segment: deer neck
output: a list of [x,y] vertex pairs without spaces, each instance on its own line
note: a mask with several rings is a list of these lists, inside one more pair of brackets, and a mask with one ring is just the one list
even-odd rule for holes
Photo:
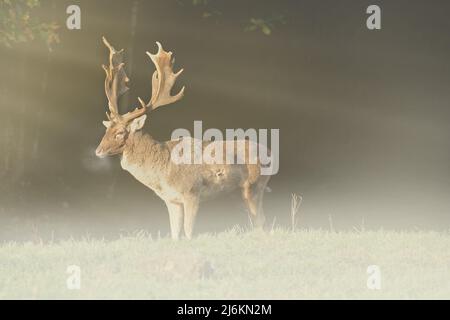
[[170,154],[165,144],[159,142],[153,139],[150,135],[141,132],[137,132],[129,136],[122,155],[121,164],[122,168],[130,173],[139,181],[153,190],[158,189],[161,179],[163,179],[166,174],[168,163],[170,159]]

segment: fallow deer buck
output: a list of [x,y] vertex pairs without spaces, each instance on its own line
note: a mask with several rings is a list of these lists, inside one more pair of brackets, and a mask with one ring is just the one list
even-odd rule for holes
[[[173,73],[173,66],[172,53],[164,51],[161,44],[157,41],[158,51],[156,55],[146,52],[156,67],[152,80],[152,93],[150,101],[146,103],[139,98],[141,107],[123,115],[119,114],[118,103],[119,97],[129,90],[127,84],[129,80],[124,70],[123,55],[123,50],[117,51],[103,38],[104,43],[110,50],[109,66],[103,66],[106,73],[105,90],[109,107],[108,121],[103,122],[106,132],[96,151],[97,157],[103,157],[122,154],[121,165],[123,169],[129,172],[140,182],[152,190],[165,202],[169,212],[171,234],[174,241],[179,238],[183,225],[185,234],[188,239],[192,238],[194,224],[199,206],[200,201],[222,192],[240,188],[254,226],[262,226],[264,222],[264,216],[262,208],[263,195],[270,177],[261,174],[259,163],[250,165],[248,156],[243,164],[175,164],[171,159],[171,153],[173,149],[180,141],[159,142],[141,131],[146,120],[146,113],[160,107],[174,103],[181,99],[184,93],[184,86],[178,94],[172,96],[170,92],[176,80],[183,70]],[[209,144],[215,142],[205,141],[200,144],[203,149]],[[245,149],[249,144],[245,140]]]

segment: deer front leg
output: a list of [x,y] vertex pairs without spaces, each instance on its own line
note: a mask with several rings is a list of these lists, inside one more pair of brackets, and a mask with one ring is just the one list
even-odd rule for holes
[[184,228],[185,234],[187,239],[191,239],[192,237],[195,221],[197,214],[199,206],[199,201],[198,197],[192,196],[185,198],[184,205]]
[[169,213],[170,225],[171,231],[171,235],[173,240],[177,240],[179,239],[183,223],[183,205],[176,203],[168,202],[167,200],[166,205],[167,206]]

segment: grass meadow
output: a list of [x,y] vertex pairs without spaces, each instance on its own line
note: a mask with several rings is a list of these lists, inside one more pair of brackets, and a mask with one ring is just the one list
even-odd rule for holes
[[[199,234],[194,240],[174,242],[167,238],[156,239],[143,233],[128,236],[112,241],[87,239],[66,241],[54,243],[3,243],[0,247],[0,299],[176,299],[395,299],[450,299],[450,234],[434,232],[356,231],[348,232],[336,232],[320,230],[305,230],[291,231],[276,229],[269,232],[236,229],[217,234]],[[367,269],[371,264],[379,267],[380,289],[368,289],[367,282],[370,276]],[[79,267],[80,289],[69,289],[67,283],[73,275],[67,270],[72,264]]]

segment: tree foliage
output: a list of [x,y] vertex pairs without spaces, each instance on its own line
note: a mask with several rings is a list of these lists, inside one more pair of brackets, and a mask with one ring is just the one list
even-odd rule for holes
[[[245,17],[242,22],[244,30],[247,32],[256,31],[262,32],[263,34],[268,36],[272,34],[273,30],[278,26],[286,23],[284,15],[279,13],[267,13],[261,16],[257,14],[255,14],[252,16]],[[202,12],[201,14],[203,18],[215,19],[219,19],[219,17],[223,16],[223,12],[220,10],[216,4],[217,1],[211,0],[186,0],[187,2],[192,4],[192,6],[197,7]],[[179,0],[179,4],[183,4],[182,0]]]
[[21,43],[37,39],[46,43],[50,49],[53,44],[60,42],[57,34],[58,26],[55,22],[42,21],[35,13],[36,9],[40,6],[40,0],[0,0],[0,44],[11,47],[15,44]]

